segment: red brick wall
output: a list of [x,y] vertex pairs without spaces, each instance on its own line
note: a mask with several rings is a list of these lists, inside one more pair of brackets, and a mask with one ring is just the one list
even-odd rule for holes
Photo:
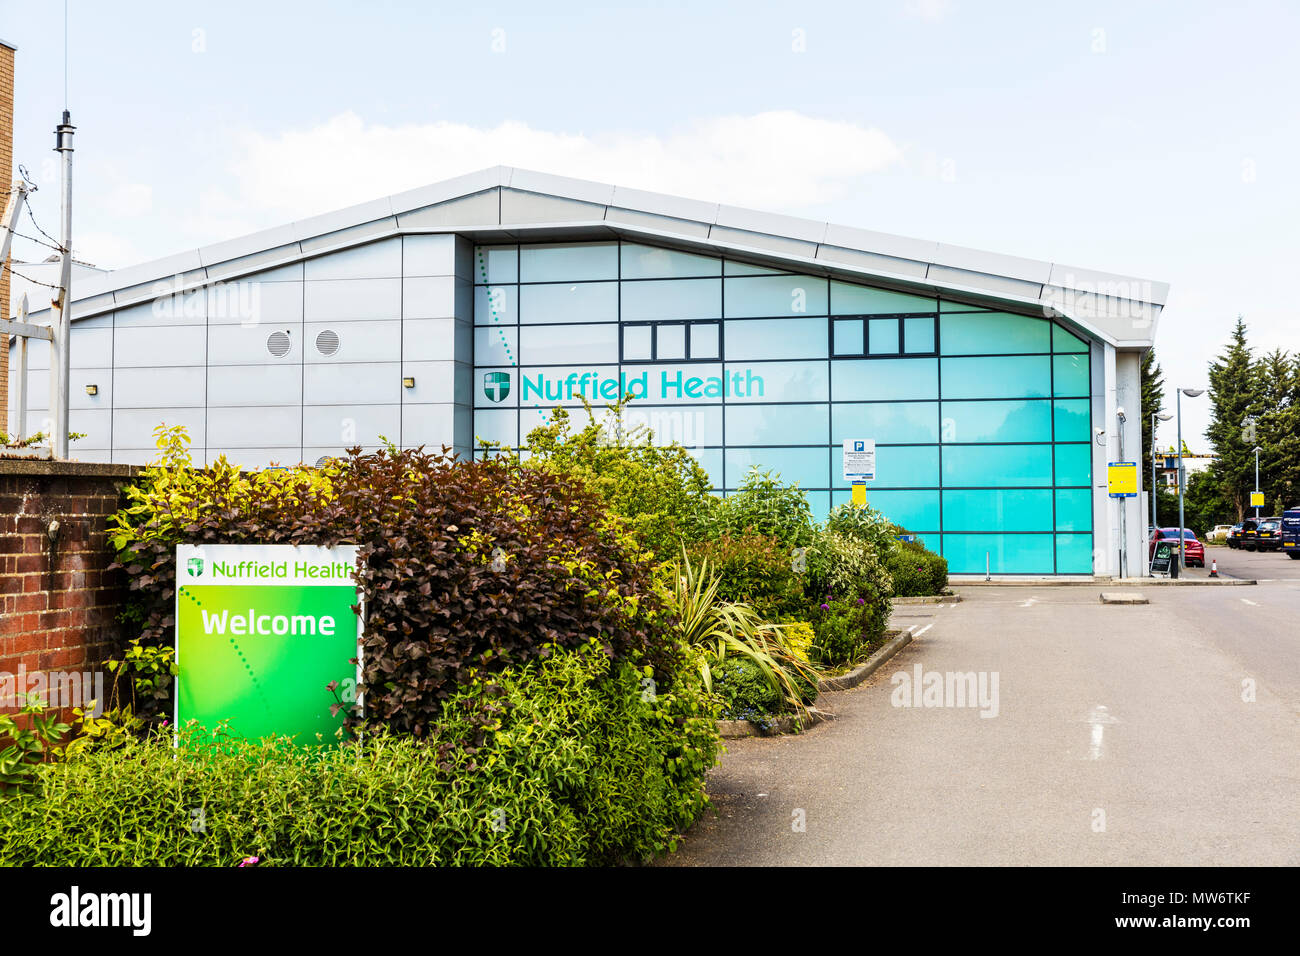
[[[16,459],[0,461],[0,673],[16,674],[20,664],[28,673],[42,671],[97,670],[101,661],[120,652],[123,632],[116,619],[126,593],[121,574],[106,570],[114,558],[107,543],[107,517],[118,509],[122,488],[136,470],[128,466]],[[60,524],[57,538],[52,547],[47,532],[52,519]]]

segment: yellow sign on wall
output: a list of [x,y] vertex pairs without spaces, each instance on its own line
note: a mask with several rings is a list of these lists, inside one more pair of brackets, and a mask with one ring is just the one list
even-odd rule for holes
[[1250,505],[1252,507],[1257,507],[1261,508],[1265,506],[1265,498],[1264,493],[1260,492],[1252,491]]
[[1112,462],[1107,464],[1108,490],[1110,497],[1135,497],[1137,493],[1137,464],[1133,462]]
[[852,484],[852,504],[858,506],[862,506],[866,504],[866,488],[865,484],[859,483]]

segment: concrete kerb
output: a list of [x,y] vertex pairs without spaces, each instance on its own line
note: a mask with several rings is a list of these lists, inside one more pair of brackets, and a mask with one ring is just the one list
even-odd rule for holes
[[892,603],[896,605],[922,605],[956,603],[962,600],[961,596],[950,591],[938,595],[906,597],[892,597]]
[[[847,690],[859,685],[910,642],[919,625],[913,625],[901,630],[891,629],[892,639],[871,656],[867,661],[845,674],[819,681],[818,694]],[[717,720],[718,734],[725,739],[758,736],[770,736],[795,732],[805,729],[797,716],[779,716],[766,721],[736,720]],[[809,726],[834,719],[835,715],[815,708],[809,708]]]
[[1112,586],[1135,587],[1170,586],[1180,587],[1199,586],[1250,586],[1258,584],[1255,579],[1246,579],[1221,577],[1216,579],[1202,578],[1124,578],[1102,577],[1083,579],[1061,579],[1030,577],[996,578],[988,582],[982,578],[969,580],[953,579],[952,584],[957,588],[976,587],[1085,587]]

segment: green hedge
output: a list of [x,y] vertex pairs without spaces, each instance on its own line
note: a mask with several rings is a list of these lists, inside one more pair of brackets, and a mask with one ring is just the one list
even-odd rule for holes
[[[670,848],[705,806],[704,775],[715,760],[718,742],[708,699],[682,681],[672,694],[658,694],[635,666],[613,662],[595,643],[467,683],[449,701],[430,740],[377,733],[356,744],[320,751],[271,740],[256,742],[188,736],[175,751],[167,734],[41,766],[29,790],[0,797],[0,865],[232,865],[251,855],[270,865],[583,865],[642,860]],[[195,808],[202,808],[203,832],[192,832]]]
[[948,588],[948,567],[946,559],[928,550],[918,542],[906,542],[898,541],[886,560],[886,567],[893,581],[893,596],[925,596],[941,594]]

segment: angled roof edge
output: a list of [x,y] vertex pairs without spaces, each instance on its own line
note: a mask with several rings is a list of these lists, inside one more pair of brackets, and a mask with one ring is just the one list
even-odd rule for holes
[[1113,345],[1148,347],[1170,288],[1164,283],[821,222],[502,166],[497,166],[331,212],[115,271],[78,283],[73,292],[74,321],[154,298],[246,275],[396,235],[452,232],[491,242],[583,233],[638,237],[694,249],[705,248],[818,274],[872,280],[907,291],[925,290],[1059,315]]

